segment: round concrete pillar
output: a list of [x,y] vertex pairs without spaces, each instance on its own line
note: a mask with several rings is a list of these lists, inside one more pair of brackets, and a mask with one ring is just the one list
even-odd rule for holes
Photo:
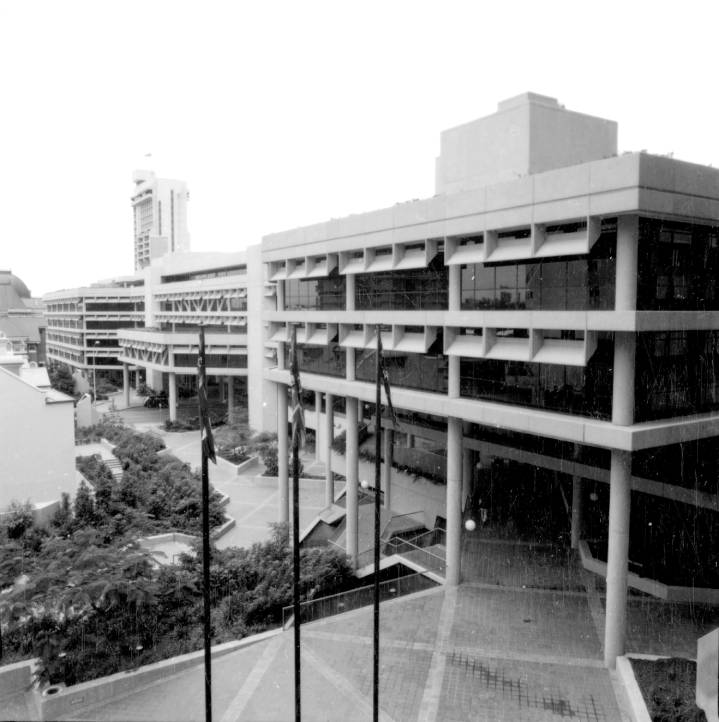
[[358,403],[356,398],[346,397],[346,421],[347,425],[346,438],[346,552],[354,569],[357,565],[358,545],[358,440]]
[[447,421],[447,465],[446,512],[446,584],[451,586],[459,584],[460,580],[462,512],[461,503],[462,473],[462,423],[460,419],[450,417]]
[[[334,439],[334,416],[333,407],[334,397],[330,394],[325,394],[325,422],[326,426],[325,431],[325,460],[326,464],[325,483],[325,507],[334,503],[334,478],[331,464],[332,458],[332,447]],[[318,447],[319,445],[319,436],[318,438]]]
[[606,581],[607,589],[605,627],[605,665],[613,669],[616,665],[616,658],[624,653],[626,625],[627,585],[630,521],[631,483],[631,455],[628,451],[612,450],[611,455],[607,573]]

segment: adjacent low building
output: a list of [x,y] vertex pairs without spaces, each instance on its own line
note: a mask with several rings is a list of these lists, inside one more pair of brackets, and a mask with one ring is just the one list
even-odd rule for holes
[[30,362],[44,363],[46,359],[45,352],[46,326],[43,301],[33,297],[25,284],[9,270],[0,270],[0,332],[12,342],[14,352],[26,356]]
[[75,467],[74,424],[74,399],[51,388],[46,370],[28,362],[23,356],[14,352],[12,341],[0,335],[0,398],[2,402],[0,419],[0,514],[8,509],[11,503],[30,501],[35,511],[36,519],[41,523],[47,522],[59,503],[63,492],[74,496],[77,486],[77,476]]

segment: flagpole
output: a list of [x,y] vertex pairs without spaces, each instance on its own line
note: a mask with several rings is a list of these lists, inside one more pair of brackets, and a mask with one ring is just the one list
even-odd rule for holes
[[[293,485],[292,545],[293,549],[293,617],[294,639],[294,670],[295,692],[295,722],[301,722],[301,682],[300,599],[300,560],[299,537],[299,445],[301,433],[297,416],[301,413],[300,406],[300,394],[296,339],[296,326],[292,324],[291,339],[291,353],[292,401],[292,463]],[[286,418],[279,423],[287,423]]]
[[381,481],[381,469],[380,464],[382,427],[381,422],[381,380],[382,371],[381,358],[382,350],[380,325],[376,325],[377,344],[376,363],[375,425],[375,476],[374,485],[375,489],[374,528],[374,598],[373,643],[373,722],[379,722],[379,662],[380,580],[380,534],[381,512],[380,503]]
[[198,400],[200,416],[201,436],[201,472],[202,494],[202,553],[203,575],[203,621],[205,692],[205,722],[212,722],[211,659],[211,618],[210,595],[210,542],[209,519],[209,488],[208,455],[211,448],[213,454],[211,430],[208,435],[209,419],[207,405],[207,397],[205,367],[205,347],[204,328],[200,325],[199,334],[198,375]]

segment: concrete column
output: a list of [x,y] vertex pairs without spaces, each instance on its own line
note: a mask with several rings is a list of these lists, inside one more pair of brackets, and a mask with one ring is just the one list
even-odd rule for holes
[[583,531],[584,499],[584,488],[583,479],[578,476],[572,476],[572,498],[571,521],[571,549],[578,549],[579,544]]
[[163,387],[163,372],[158,370],[151,369],[147,369],[146,373],[147,375],[147,385],[154,390],[157,391],[161,390]]
[[345,274],[346,282],[346,311],[355,311],[355,274]]
[[285,342],[278,342],[277,347],[277,366],[278,370],[285,370]]
[[383,430],[383,453],[384,463],[382,467],[382,489],[384,492],[384,505],[386,509],[391,509],[391,486],[392,464],[392,459],[394,439],[394,431],[388,427]]
[[277,281],[276,284],[276,307],[279,312],[285,310],[285,288],[284,281]]
[[472,492],[473,472],[472,456],[472,450],[468,448],[462,448],[462,483],[461,500],[463,511]]
[[622,216],[618,217],[617,236],[616,260],[615,311],[636,311],[637,289],[638,277],[637,273],[638,263],[638,216]]
[[406,448],[410,449],[415,447],[415,440],[413,435],[409,433],[407,433],[406,442]]
[[636,338],[633,332],[615,332],[614,337],[613,393],[612,406],[612,423],[628,427],[634,423],[635,375],[635,358]]
[[135,372],[135,390],[138,391],[142,383],[142,378],[141,373],[139,369],[138,368]]
[[630,522],[631,478],[631,453],[626,451],[612,450],[611,455],[607,575],[606,580],[607,588],[605,630],[605,665],[613,670],[616,665],[616,658],[624,653],[626,624],[627,583]]
[[125,408],[129,407],[130,403],[130,378],[129,369],[127,364],[122,364],[123,392],[123,402]]
[[225,378],[221,377],[219,385],[220,402],[224,403],[226,400],[226,385]]
[[460,419],[449,417],[447,421],[447,478],[446,501],[446,584],[452,586],[458,585],[460,581],[461,541],[462,517],[461,501],[462,471],[462,423]]
[[448,356],[448,398],[460,398],[460,356]]
[[168,372],[168,395],[169,417],[171,421],[177,421],[177,389],[176,372]]
[[358,404],[356,398],[346,397],[346,420],[347,426],[346,443],[346,553],[350,558],[350,562],[353,568],[357,567],[358,544],[358,433]]
[[315,431],[315,460],[316,462],[320,461],[321,433],[321,418],[322,416],[321,411],[322,393],[318,391],[315,391],[315,414],[316,418]]
[[277,384],[277,424],[278,446],[278,475],[279,497],[279,510],[278,519],[280,523],[289,523],[290,518],[289,507],[289,459],[288,422],[288,403],[287,386],[283,384]]
[[448,311],[461,311],[461,266],[456,264],[448,266]]
[[355,348],[346,348],[346,381],[354,381],[356,377],[355,376]]
[[[325,399],[325,418],[326,424],[324,440],[325,440],[325,451],[326,471],[325,478],[326,482],[325,489],[325,507],[334,503],[334,479],[331,465],[332,455],[332,446],[334,439],[334,427],[333,398],[332,394],[326,394]],[[317,439],[317,446],[319,447],[320,441],[319,436]]]

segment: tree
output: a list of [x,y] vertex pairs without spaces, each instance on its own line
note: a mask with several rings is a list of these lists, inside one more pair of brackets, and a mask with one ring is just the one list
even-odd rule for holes
[[9,510],[5,520],[6,531],[8,539],[21,539],[32,527],[34,522],[32,506],[29,500],[23,503],[16,500],[12,500],[9,506]]
[[48,368],[48,373],[51,385],[55,389],[68,395],[74,395],[75,384],[71,373],[68,367],[64,364],[59,363],[55,363]]
[[76,495],[74,506],[75,520],[78,526],[82,527],[92,525],[95,520],[95,505],[89,490],[84,480],[81,482]]
[[53,515],[51,522],[52,526],[57,529],[60,534],[65,535],[70,533],[72,525],[72,513],[69,493],[63,492],[61,496],[61,501],[60,505]]

